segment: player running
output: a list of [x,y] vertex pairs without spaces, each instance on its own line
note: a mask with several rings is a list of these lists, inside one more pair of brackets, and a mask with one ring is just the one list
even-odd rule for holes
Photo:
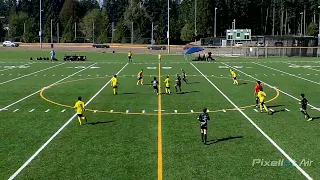
[[266,94],[263,90],[263,88],[261,88],[258,93],[257,95],[259,99],[260,103],[260,112],[263,112],[263,107],[265,111],[269,114],[269,111],[266,105],[265,104],[264,99],[265,101]]
[[230,72],[234,82],[233,84],[237,84],[238,86],[237,76],[234,70],[230,69]]
[[305,97],[305,94],[301,94],[301,96],[300,94],[301,100],[299,104],[301,104],[301,106],[300,111],[306,116],[304,117],[308,119],[308,121],[312,121],[314,119],[307,113],[307,109],[308,101]]
[[114,75],[113,80],[112,78],[111,86],[113,87],[113,91],[114,95],[117,95],[118,93],[118,87],[119,81],[118,83],[117,75]]
[[128,53],[128,61],[129,63],[132,62],[132,57],[133,59],[132,55],[132,52],[130,50]]
[[206,144],[207,138],[207,130],[208,120],[210,120],[209,114],[207,112],[207,108],[204,108],[203,111],[204,112],[200,114],[198,118],[198,119],[200,123],[201,136],[202,140],[203,143]]
[[81,126],[82,124],[82,120],[86,120],[84,121],[87,122],[87,118],[84,116],[85,106],[84,101],[83,103],[82,98],[80,95],[78,98],[78,101],[76,102],[74,107],[77,113],[79,123],[80,123]]
[[159,85],[158,81],[156,77],[155,76],[152,82],[151,80],[152,85],[154,89],[154,91],[158,96],[159,94],[159,90],[158,85]]
[[254,89],[254,95],[256,99],[256,108],[260,107],[259,106],[259,100],[258,93],[260,90],[261,88],[262,90],[261,82],[259,81],[257,81],[257,84]]
[[182,74],[182,78],[184,82],[188,83],[186,77],[186,72],[182,69],[181,68]]
[[143,74],[143,70],[141,68],[141,70],[138,74],[138,80],[137,85],[141,84],[142,86],[143,84],[143,76],[142,78]]
[[181,86],[181,78],[178,73],[177,76],[175,87],[177,93],[178,91],[178,87],[180,91],[180,93],[182,93]]
[[166,94],[171,94],[170,89],[170,80],[169,75],[168,75],[164,82],[165,82],[165,88]]

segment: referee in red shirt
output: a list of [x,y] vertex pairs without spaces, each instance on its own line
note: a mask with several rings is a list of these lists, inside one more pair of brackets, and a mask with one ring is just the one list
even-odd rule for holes
[[257,96],[259,91],[260,91],[261,88],[262,90],[261,82],[259,81],[257,81],[257,84],[254,89],[254,95],[256,99],[256,109],[259,105],[259,100],[258,96]]

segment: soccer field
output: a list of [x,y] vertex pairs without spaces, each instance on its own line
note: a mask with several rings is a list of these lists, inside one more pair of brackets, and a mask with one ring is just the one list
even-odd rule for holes
[[[211,179],[320,179],[320,138],[320,99],[319,95],[320,75],[320,61],[315,58],[272,58],[268,59],[238,58],[218,58],[218,62],[194,62],[185,60],[182,55],[162,55],[162,62],[158,63],[156,55],[144,54],[133,54],[133,63],[127,63],[127,54],[81,53],[89,58],[87,62],[69,62],[29,61],[29,57],[48,56],[48,52],[40,51],[1,51],[0,64],[0,143],[0,179],[147,179]],[[261,80],[267,96],[266,104],[274,115],[268,115],[255,108],[255,99],[253,90],[257,80]],[[211,119],[208,125],[208,144],[204,145],[201,141],[199,125],[197,118],[204,107],[208,108]],[[80,126],[73,107],[80,95],[86,104],[88,123]],[[157,77],[162,87],[160,92],[164,93],[164,79],[168,74],[171,79],[171,94],[157,96],[150,85],[153,77]],[[315,120],[308,122],[299,110],[300,93],[304,93],[309,101],[308,112]],[[186,71],[189,83],[182,82],[182,93],[176,93],[174,87],[175,75],[181,73],[181,68]],[[118,74],[119,86],[119,94],[114,96],[110,82],[113,74]],[[144,72],[144,86],[137,86],[137,74],[142,68]],[[239,79],[239,85],[234,85],[230,75],[229,69],[234,69]]]

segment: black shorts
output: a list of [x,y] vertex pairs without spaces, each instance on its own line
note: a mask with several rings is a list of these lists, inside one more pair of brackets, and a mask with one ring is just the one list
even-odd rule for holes
[[78,114],[77,113],[78,117],[83,117],[83,114]]
[[132,60],[132,56],[128,56],[129,61],[131,58]]
[[119,88],[117,86],[113,86],[113,88]]
[[170,89],[170,86],[169,86],[167,87],[166,88],[166,89]]
[[307,107],[301,107],[300,110],[302,112],[306,112],[307,111]]
[[237,80],[237,77],[235,77],[232,79]]
[[158,90],[158,87],[157,86],[153,86],[154,89],[157,90]]
[[200,129],[204,129],[207,130],[207,124],[203,125],[200,125]]
[[143,77],[139,77],[138,80],[141,80],[142,78]]
[[177,86],[181,87],[181,83],[176,83],[176,87]]
[[262,105],[263,106],[265,104],[264,101],[259,103]]

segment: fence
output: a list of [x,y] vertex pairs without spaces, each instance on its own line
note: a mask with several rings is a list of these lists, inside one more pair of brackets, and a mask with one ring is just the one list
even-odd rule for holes
[[209,51],[216,56],[232,56],[253,57],[260,58],[279,57],[319,57],[320,55],[320,47],[228,47],[214,46],[216,47],[210,46],[205,47],[205,49],[204,53],[208,53]]

